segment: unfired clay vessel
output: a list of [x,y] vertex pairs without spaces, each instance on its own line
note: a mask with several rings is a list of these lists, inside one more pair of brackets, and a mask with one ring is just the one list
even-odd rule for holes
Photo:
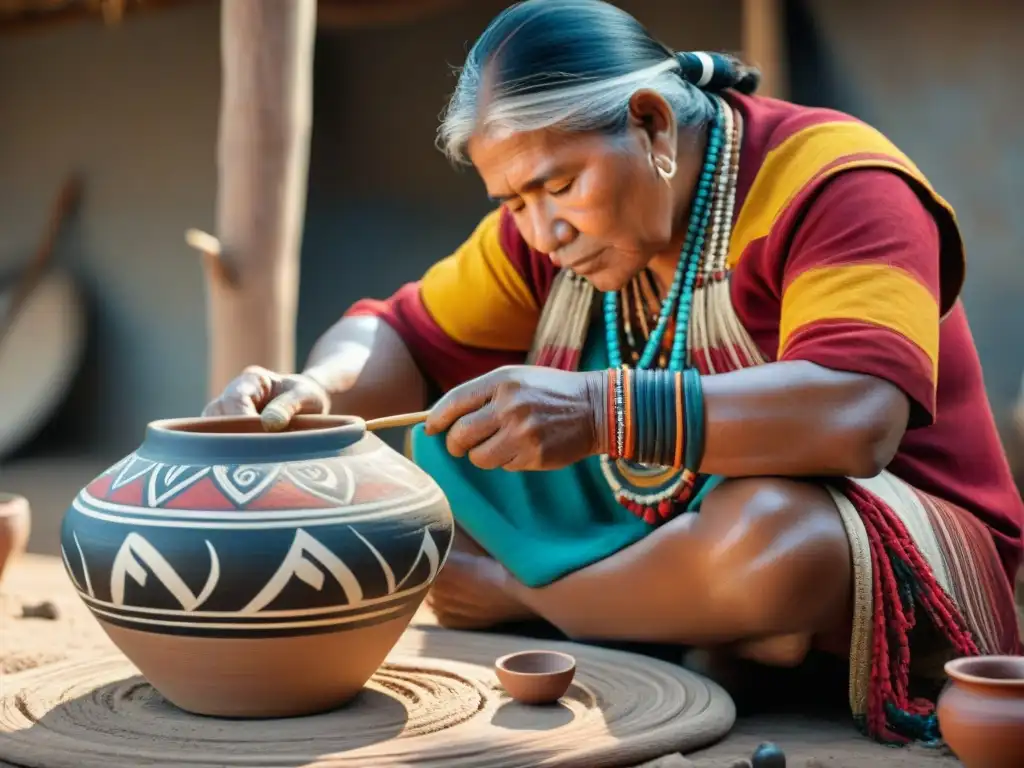
[[8,567],[25,551],[31,530],[31,518],[30,505],[24,497],[14,494],[0,493],[0,582]]
[[428,475],[365,429],[363,421],[349,417],[302,416],[284,433],[264,433],[257,418],[178,419],[150,423],[142,446],[79,492],[63,521],[61,545],[66,569],[78,592],[113,641],[162,695],[184,710],[209,715],[240,717],[272,717],[307,714],[336,707],[356,696],[402,634],[447,557],[453,536],[453,522],[445,495]]
[[537,650],[519,652],[500,657],[495,663],[495,671],[500,682],[510,696],[517,701],[524,704],[538,705],[554,703],[566,693],[574,678],[576,669],[576,661],[572,656],[560,652]]
[[1019,768],[1024,765],[1024,656],[984,656],[957,659],[946,664],[945,670],[950,679],[938,702],[938,719],[943,738],[966,768]]

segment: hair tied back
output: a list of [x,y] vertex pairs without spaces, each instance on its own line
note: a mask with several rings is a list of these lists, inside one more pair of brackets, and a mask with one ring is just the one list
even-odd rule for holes
[[760,82],[760,72],[755,68],[746,66],[736,58],[724,54],[703,52],[679,52],[674,55],[680,67],[680,75],[685,81],[706,92],[715,93],[730,89],[746,94],[751,94],[756,90]]

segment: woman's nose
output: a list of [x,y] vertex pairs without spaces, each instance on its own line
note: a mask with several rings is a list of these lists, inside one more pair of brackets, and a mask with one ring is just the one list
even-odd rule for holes
[[571,243],[576,235],[576,231],[569,223],[558,217],[557,213],[551,210],[550,206],[538,205],[531,210],[531,226],[534,237],[534,248],[543,253],[551,254]]

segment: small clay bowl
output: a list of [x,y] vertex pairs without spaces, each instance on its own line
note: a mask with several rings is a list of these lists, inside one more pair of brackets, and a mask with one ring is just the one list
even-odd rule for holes
[[495,661],[496,674],[508,694],[519,703],[534,705],[550,704],[555,702],[565,694],[574,678],[576,669],[576,660],[568,654],[553,651],[531,650],[504,655]]

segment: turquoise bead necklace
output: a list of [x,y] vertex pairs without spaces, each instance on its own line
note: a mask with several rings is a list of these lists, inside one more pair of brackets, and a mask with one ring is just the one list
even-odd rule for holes
[[[667,366],[669,371],[682,371],[687,367],[689,326],[698,276],[702,267],[709,225],[711,221],[718,174],[728,172],[728,168],[721,168],[726,129],[731,122],[723,110],[731,108],[714,98],[716,110],[709,132],[703,165],[696,187],[683,245],[670,287],[660,307],[657,319],[636,364],[636,369],[650,369],[665,359],[661,355],[668,326],[674,317],[674,332]],[[601,457],[602,474],[617,501],[646,522],[653,525],[671,516],[677,502],[685,501],[693,491],[697,480],[695,470],[649,465],[605,455]],[[620,307],[618,290],[604,293],[603,304],[609,366],[616,369],[623,367],[620,333],[628,307]]]
[[[686,362],[688,330],[696,280],[705,243],[705,235],[711,213],[711,200],[714,187],[714,181],[723,140],[721,105],[716,101],[716,115],[710,129],[702,171],[696,188],[684,243],[670,288],[661,306],[657,323],[650,335],[636,368],[650,369],[661,349],[669,321],[675,308],[675,328],[668,370],[683,371]],[[623,366],[619,334],[619,291],[605,292],[603,301],[607,350],[610,366],[616,368]]]

